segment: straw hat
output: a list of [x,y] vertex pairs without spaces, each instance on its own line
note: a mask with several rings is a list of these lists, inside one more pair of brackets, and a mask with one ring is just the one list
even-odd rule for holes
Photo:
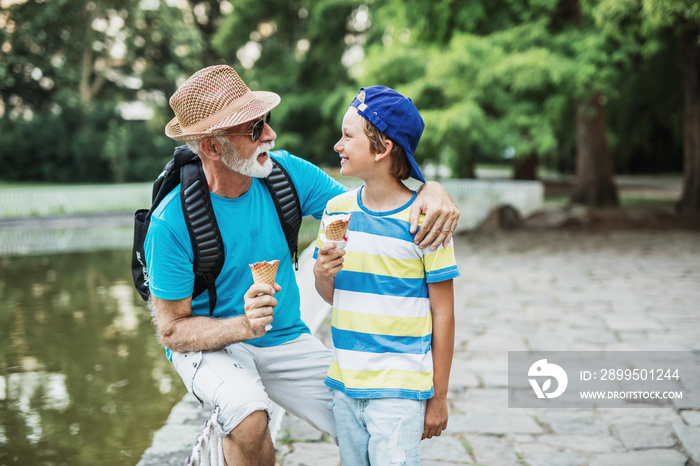
[[279,104],[280,96],[272,92],[251,91],[233,68],[227,65],[216,65],[199,70],[188,79],[171,97],[169,103],[175,114],[174,118],[166,125],[165,132],[168,137],[180,141],[191,141],[214,135],[226,129],[260,117]]

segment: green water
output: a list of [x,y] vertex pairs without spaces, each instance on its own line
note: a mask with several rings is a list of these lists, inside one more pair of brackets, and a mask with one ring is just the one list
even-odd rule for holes
[[184,387],[164,355],[164,351],[157,341],[146,307],[132,286],[130,271],[130,251],[103,251],[98,252],[0,258],[0,465],[135,465],[151,442],[153,433],[163,425],[172,407],[185,393]]

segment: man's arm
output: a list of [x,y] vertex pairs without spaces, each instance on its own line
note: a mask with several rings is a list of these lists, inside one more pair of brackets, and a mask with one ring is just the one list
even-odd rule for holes
[[435,182],[428,182],[422,186],[412,207],[409,219],[411,226],[411,234],[417,231],[420,214],[424,214],[425,218],[415,237],[415,241],[422,250],[430,245],[431,250],[436,250],[441,243],[446,247],[456,229],[460,214],[459,210],[445,190],[441,185]]
[[255,284],[244,294],[245,304],[245,314],[229,318],[216,318],[201,316],[193,316],[191,307],[192,297],[179,300],[166,300],[152,297],[151,302],[158,333],[162,344],[171,350],[179,352],[218,350],[229,344],[259,337],[266,333],[265,326],[271,323],[273,314],[277,301],[274,297],[275,291],[280,291],[280,286],[276,283],[274,288],[266,284]]
[[442,431],[446,429],[448,418],[447,396],[449,379],[454,349],[454,335],[455,329],[453,279],[435,283],[428,283],[428,291],[430,298],[431,309],[433,321],[433,329],[431,347],[433,362],[433,374],[434,396],[427,401],[426,409],[423,439],[441,435]]

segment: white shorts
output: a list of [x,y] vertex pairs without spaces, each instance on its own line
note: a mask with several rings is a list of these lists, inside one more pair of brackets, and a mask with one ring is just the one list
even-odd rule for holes
[[270,418],[272,411],[270,399],[289,412],[305,420],[320,431],[328,433],[335,442],[336,436],[335,426],[331,408],[332,392],[324,383],[331,359],[331,351],[318,339],[308,334],[303,334],[292,341],[272,347],[259,347],[244,343],[235,343],[220,351],[208,352],[173,353],[173,364],[189,391],[199,400],[221,408],[219,419],[223,433],[227,434],[249,415],[258,410],[265,410]]

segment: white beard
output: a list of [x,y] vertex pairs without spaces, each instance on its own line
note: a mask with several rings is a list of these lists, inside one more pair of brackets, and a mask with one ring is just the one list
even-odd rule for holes
[[222,154],[221,159],[224,164],[230,169],[246,176],[258,178],[264,178],[268,176],[273,168],[272,163],[269,157],[262,165],[257,162],[257,156],[274,148],[274,141],[269,143],[263,144],[259,146],[251,157],[244,159],[241,158],[232,143],[225,138],[221,138],[220,143],[222,146]]

